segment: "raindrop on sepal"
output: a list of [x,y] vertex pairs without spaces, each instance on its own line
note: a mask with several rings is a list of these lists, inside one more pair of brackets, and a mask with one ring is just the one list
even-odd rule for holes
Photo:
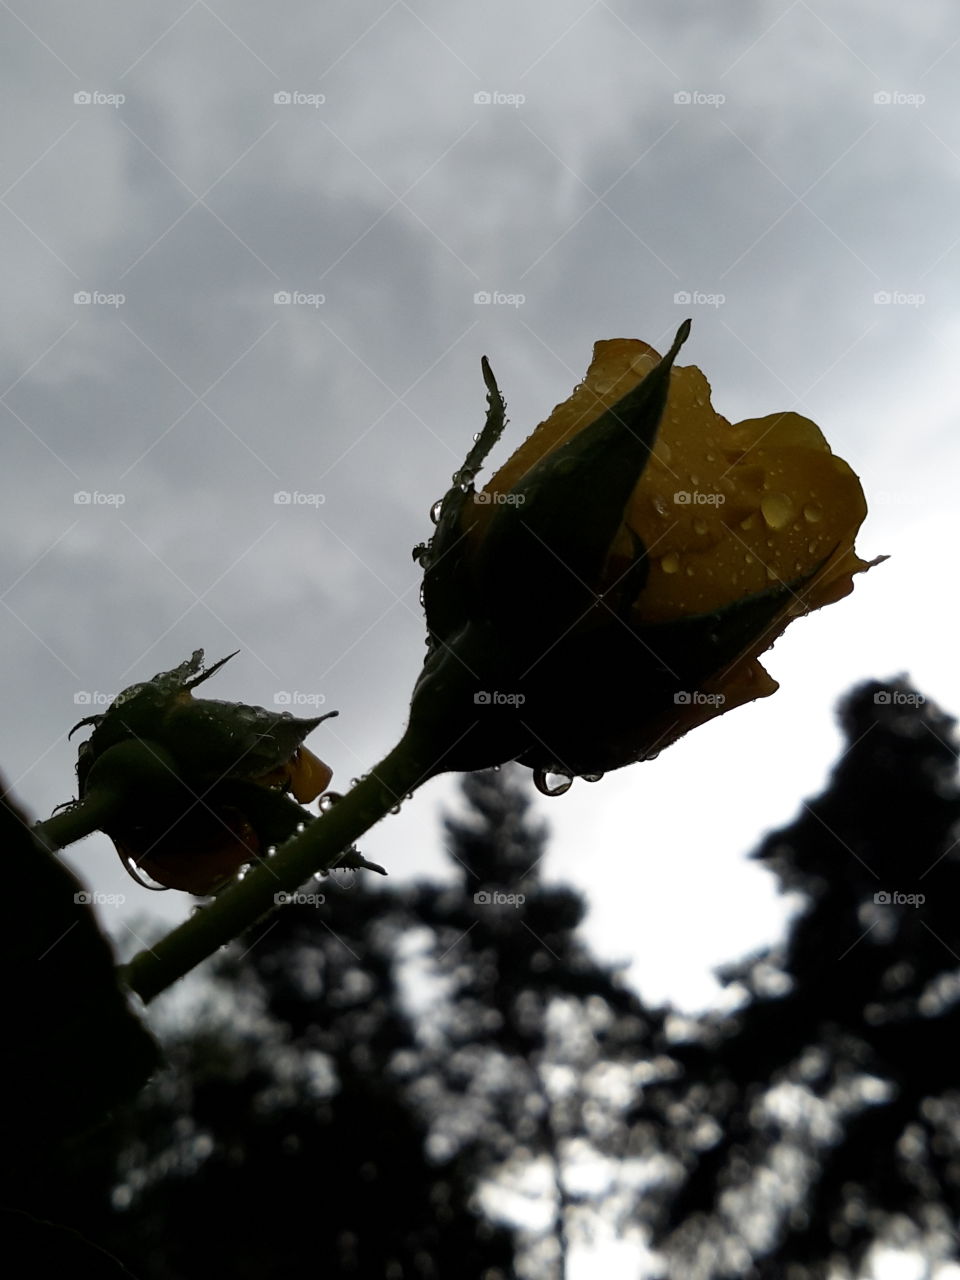
[[439,522],[442,510],[444,500],[441,498],[436,501],[432,506],[429,513],[431,522],[435,525]]
[[538,791],[545,795],[550,797],[562,795],[572,787],[573,777],[568,772],[555,768],[538,767],[534,773],[534,783]]
[[318,803],[321,812],[329,812],[342,797],[341,793],[330,791],[321,796]]
[[600,781],[605,775],[601,772],[597,772],[595,773],[587,773],[579,775],[583,781],[590,783],[595,783]]

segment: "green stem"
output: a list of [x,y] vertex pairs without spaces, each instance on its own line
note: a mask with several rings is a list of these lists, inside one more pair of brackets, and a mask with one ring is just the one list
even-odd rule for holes
[[52,850],[58,850],[103,828],[116,813],[121,804],[116,792],[109,790],[90,790],[85,797],[70,808],[36,825],[34,831]]
[[155,945],[135,956],[119,975],[146,1003],[275,908],[277,894],[296,892],[311,876],[330,868],[351,845],[404,798],[438,771],[436,766],[424,761],[409,732],[383,761],[327,811],[301,833],[284,843],[272,858],[263,861]]

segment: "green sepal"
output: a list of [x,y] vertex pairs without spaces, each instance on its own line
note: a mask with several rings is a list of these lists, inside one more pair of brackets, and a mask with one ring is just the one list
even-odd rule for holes
[[468,531],[471,524],[469,517],[475,495],[473,481],[491,449],[498,441],[506,423],[505,403],[485,355],[481,363],[487,394],[487,409],[484,427],[469,452],[462,468],[454,475],[452,485],[441,501],[437,527],[429,543],[415,549],[415,556],[424,566],[422,597],[428,629],[428,644],[432,648],[455,633],[466,621],[472,591]]
[[524,646],[535,649],[546,638],[575,625],[594,602],[608,551],[620,527],[628,501],[649,460],[667,399],[671,366],[690,330],[690,321],[683,322],[667,355],[639,384],[590,424],[531,468],[510,492],[511,502],[497,505],[476,556],[477,589],[473,602],[476,614],[496,618],[503,627],[519,634]]

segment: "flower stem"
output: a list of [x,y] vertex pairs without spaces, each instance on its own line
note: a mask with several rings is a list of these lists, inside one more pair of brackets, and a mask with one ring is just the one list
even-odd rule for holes
[[101,829],[117,811],[120,801],[114,790],[90,790],[84,798],[64,811],[36,824],[35,833],[53,850],[58,850]]
[[409,732],[382,762],[302,832],[284,843],[268,861],[264,860],[155,945],[138,954],[120,973],[121,979],[146,1003],[275,908],[277,894],[295,892],[313,875],[330,868],[357,839],[438,770],[425,762]]

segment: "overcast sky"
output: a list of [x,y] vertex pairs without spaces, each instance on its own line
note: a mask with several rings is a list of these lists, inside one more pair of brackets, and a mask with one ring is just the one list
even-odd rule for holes
[[[947,710],[960,706],[955,650],[958,280],[960,253],[960,13],[948,0],[908,7],[885,0],[668,2],[304,3],[1,2],[2,510],[3,770],[35,817],[75,794],[73,723],[117,691],[205,648],[209,660],[242,651],[204,692],[272,707],[279,692],[341,712],[309,740],[343,789],[397,741],[424,648],[413,546],[430,533],[428,514],[484,419],[480,355],[487,354],[507,399],[510,425],[493,461],[500,462],[582,377],[597,338],[641,337],[662,350],[685,315],[694,327],[681,359],[705,370],[717,410],[733,421],[789,409],[812,417],[861,477],[871,510],[857,550],[893,558],[857,581],[854,596],[793,626],[764,660],[782,691],[697,731],[658,758],[539,804],[554,832],[545,875],[581,886],[591,901],[589,936],[603,956],[630,959],[642,994],[694,1008],[719,998],[711,967],[779,937],[788,909],[765,872],[743,856],[822,786],[839,747],[833,705],[855,680],[907,673]],[[444,871],[437,817],[455,798],[455,781],[440,778],[360,843],[396,877]],[[93,836],[69,855],[97,891],[127,894],[123,912],[102,913],[114,932],[143,910],[183,918],[189,898],[147,893],[127,879],[108,840]],[[308,498],[277,505],[277,491]]]

